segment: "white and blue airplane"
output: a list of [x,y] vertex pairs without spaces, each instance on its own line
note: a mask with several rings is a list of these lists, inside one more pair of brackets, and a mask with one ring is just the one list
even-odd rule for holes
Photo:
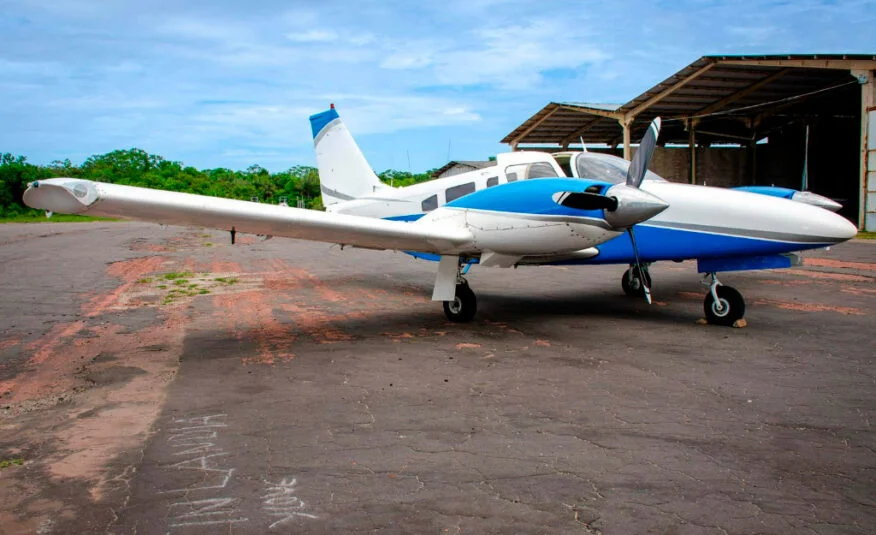
[[471,266],[510,267],[525,265],[616,264],[630,265],[621,279],[624,292],[650,299],[648,264],[659,261],[696,259],[709,284],[703,308],[710,324],[731,325],[744,316],[745,304],[740,292],[719,282],[717,272],[789,267],[799,259],[792,252],[829,246],[852,238],[858,230],[847,219],[817,206],[773,195],[668,182],[646,169],[659,135],[659,118],[650,126],[632,162],[604,154],[519,152],[499,154],[492,167],[402,188],[393,188],[379,181],[334,107],[311,118],[325,212],[67,178],[46,179],[30,183],[23,196],[26,205],[51,212],[133,219],[173,225],[200,226],[238,232],[312,240],[362,248],[401,251],[438,262],[432,300],[442,301],[446,317],[458,323],[472,320],[478,303],[464,276]]

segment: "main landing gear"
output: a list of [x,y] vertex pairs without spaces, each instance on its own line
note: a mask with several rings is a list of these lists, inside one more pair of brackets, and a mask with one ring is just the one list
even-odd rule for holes
[[745,311],[745,303],[742,294],[733,287],[721,285],[715,272],[705,274],[703,284],[709,286],[709,291],[706,295],[704,302],[704,310],[708,323],[725,326],[732,326],[737,321],[743,318]]
[[452,322],[463,323],[471,321],[476,313],[477,309],[477,302],[475,294],[470,288],[466,280],[456,285],[456,294],[453,301],[444,301],[443,306],[446,317]]
[[[744,317],[745,309],[745,302],[741,293],[732,287],[722,285],[718,279],[716,273],[707,273],[704,278],[703,284],[709,287],[704,302],[704,310],[707,322],[711,324],[725,326],[733,326],[736,322]],[[636,266],[632,266],[624,273],[621,281],[623,290],[626,295],[640,297],[645,296],[645,286],[642,281],[650,288],[651,284],[651,277],[646,264],[641,270]]]
[[443,306],[446,317],[452,322],[461,323],[465,323],[471,321],[475,316],[477,309],[477,300],[474,293],[470,288],[468,282],[463,275],[468,272],[470,265],[466,264],[457,271],[457,281],[455,289],[455,295],[453,301],[444,301]]

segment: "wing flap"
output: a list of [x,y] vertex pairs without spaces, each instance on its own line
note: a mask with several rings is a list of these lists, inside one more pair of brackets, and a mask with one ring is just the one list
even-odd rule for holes
[[468,229],[455,226],[415,222],[411,223],[308,210],[229,199],[104,183],[72,178],[55,178],[33,182],[24,193],[24,203],[31,207],[60,213],[88,215],[139,220],[171,225],[196,226],[249,233],[271,235],[376,249],[408,250],[422,252],[445,254],[465,251],[473,240]]

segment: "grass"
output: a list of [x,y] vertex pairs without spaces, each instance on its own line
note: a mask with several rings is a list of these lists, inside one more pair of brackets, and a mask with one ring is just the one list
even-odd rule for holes
[[118,219],[102,218],[96,217],[75,215],[55,214],[50,218],[46,218],[44,214],[26,214],[23,215],[0,218],[0,223],[49,223],[72,222],[112,221],[118,221]]
[[178,286],[184,286],[189,284],[189,280],[184,278],[180,278],[173,280],[174,284]]
[[193,276],[193,272],[184,271],[186,272],[175,272],[167,273],[161,276],[164,279],[170,281],[189,278]]
[[137,281],[137,283],[143,284],[147,284],[152,282],[153,279],[148,277],[146,278],[142,278]]
[[218,282],[223,283],[228,285],[232,285],[238,282],[238,278],[234,278],[216,277],[214,280]]
[[13,466],[19,466],[24,463],[24,459],[19,457],[20,458],[13,458],[0,461],[0,470]]
[[861,239],[876,240],[876,232],[859,231],[855,238]]

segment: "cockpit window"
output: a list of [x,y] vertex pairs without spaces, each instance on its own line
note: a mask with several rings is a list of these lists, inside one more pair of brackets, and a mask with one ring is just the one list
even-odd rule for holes
[[[578,177],[583,178],[599,180],[615,184],[625,182],[627,170],[631,162],[620,158],[608,155],[586,154],[579,154],[576,160],[576,169]],[[645,180],[666,181],[662,177],[650,171],[646,171]]]

